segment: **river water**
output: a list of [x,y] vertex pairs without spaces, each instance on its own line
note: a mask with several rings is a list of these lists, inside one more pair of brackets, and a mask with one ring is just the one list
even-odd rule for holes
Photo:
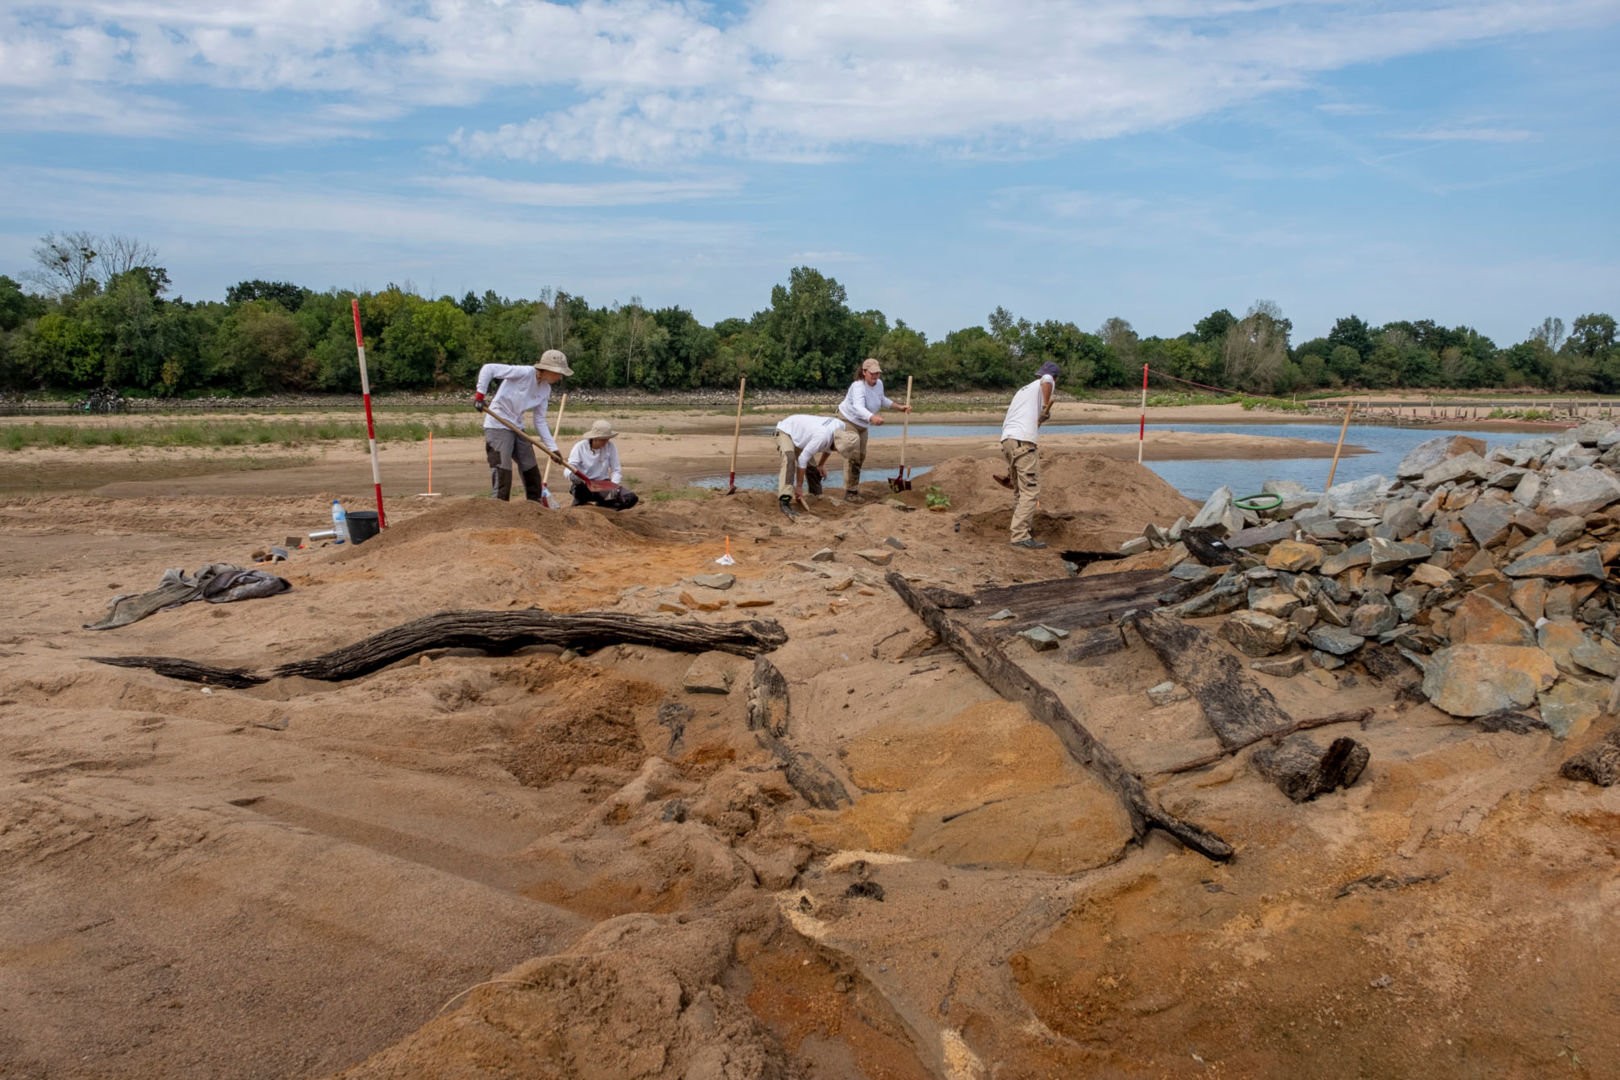
[[[1297,481],[1316,491],[1324,485],[1331,462],[1330,457],[1153,461],[1154,428],[1149,428],[1143,463],[1187,497],[1202,501],[1219,486],[1230,486],[1237,495],[1258,492],[1267,479]],[[1441,435],[1461,434],[1485,440],[1490,449],[1551,432],[1545,428],[1486,432],[1453,428],[1353,425],[1346,437],[1346,446],[1358,446],[1371,452],[1342,455],[1335,474],[1335,484],[1381,473],[1392,478],[1396,465],[1414,446]],[[1182,423],[1156,430],[1211,434],[1229,434],[1304,439],[1332,444],[1338,440],[1339,425],[1307,423]],[[993,439],[1000,435],[1000,425],[923,423],[910,425],[913,438],[947,437]],[[1137,424],[1049,424],[1042,427],[1042,434],[1137,434]],[[899,448],[871,448],[862,477],[875,480],[894,476]],[[774,489],[775,472],[739,475],[738,488]],[[872,442],[886,442],[901,437],[901,424],[889,424],[871,429]],[[828,487],[842,486],[842,470],[836,455],[829,462]],[[721,475],[694,480],[697,486],[725,488],[728,477]],[[926,475],[927,465],[913,468],[914,480]],[[772,429],[762,427],[757,434],[768,437]]]

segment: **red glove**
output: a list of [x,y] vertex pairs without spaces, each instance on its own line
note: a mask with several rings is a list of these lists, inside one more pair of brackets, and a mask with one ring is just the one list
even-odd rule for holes
[[485,400],[485,394],[481,392],[475,392],[474,406],[476,410],[481,412],[486,409]]

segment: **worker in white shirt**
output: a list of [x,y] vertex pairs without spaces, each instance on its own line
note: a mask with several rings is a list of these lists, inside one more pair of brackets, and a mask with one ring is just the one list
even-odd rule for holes
[[[575,443],[568,457],[568,465],[577,475],[572,478],[573,506],[598,505],[615,510],[627,510],[639,501],[636,494],[622,487],[622,475],[618,452],[612,441],[618,434],[608,420],[595,420],[580,440]],[[580,477],[612,486],[605,489],[600,485],[587,485]]]
[[1049,418],[1058,370],[1056,363],[1046,362],[1038,369],[1037,378],[1017,391],[1007,411],[1001,435],[1002,453],[1009,466],[1010,477],[996,479],[1015,488],[1016,496],[1011,522],[1011,545],[1028,549],[1043,549],[1047,544],[1034,538],[1032,529],[1039,494],[1038,427]]
[[834,450],[847,457],[854,449],[856,438],[842,419],[800,415],[788,416],[776,425],[775,437],[780,459],[778,491],[780,509],[789,518],[796,517],[792,504],[796,502],[803,506],[803,492],[808,474],[818,480],[811,484],[811,494],[820,494],[819,475],[827,457]]
[[[487,461],[491,469],[492,496],[505,501],[511,497],[513,463],[519,468],[527,501],[542,502],[542,480],[532,444],[494,418],[500,416],[521,429],[525,413],[532,412],[532,426],[551,458],[559,464],[564,464],[554,438],[545,421],[552,384],[573,373],[563,352],[554,349],[545,351],[535,365],[484,364],[477,377],[474,407],[485,414],[484,425]],[[501,379],[501,386],[492,399],[486,402],[486,392],[492,379]]]
[[881,379],[882,369],[877,359],[869,358],[864,360],[857,378],[850,386],[839,408],[839,414],[857,438],[852,453],[845,455],[845,500],[856,503],[861,499],[858,490],[862,465],[866,455],[869,425],[881,425],[886,422],[877,414],[883,407],[909,413],[910,405],[899,405],[886,397]]

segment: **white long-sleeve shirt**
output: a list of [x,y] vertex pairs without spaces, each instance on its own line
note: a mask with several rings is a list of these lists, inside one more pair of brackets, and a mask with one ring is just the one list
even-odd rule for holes
[[844,428],[844,421],[837,419],[798,414],[787,417],[776,425],[776,430],[787,434],[799,451],[798,468],[807,468],[815,456],[831,448],[836,434]]
[[[533,429],[548,450],[557,452],[557,444],[545,421],[551,390],[550,384],[540,380],[537,369],[530,365],[485,364],[480,369],[476,386],[477,393],[485,393],[492,379],[501,379],[501,385],[494,397],[486,403],[488,412],[504,418],[520,428],[524,426],[524,414],[533,411]],[[502,429],[501,425],[494,415],[485,415],[484,429]]]
[[865,429],[869,427],[872,416],[883,408],[894,408],[896,403],[886,397],[881,379],[875,381],[874,385],[868,386],[863,379],[858,378],[852,384],[839,408],[839,415],[856,428]]
[[1015,395],[1007,410],[1001,435],[1002,440],[1013,439],[1034,443],[1038,442],[1038,432],[1040,417],[1045,405],[1043,384],[1055,387],[1055,380],[1049,374],[1023,386]]
[[610,439],[599,452],[591,448],[589,439],[582,439],[575,443],[568,457],[568,465],[575,471],[592,480],[605,480],[617,485],[622,482],[619,458],[615,444]]

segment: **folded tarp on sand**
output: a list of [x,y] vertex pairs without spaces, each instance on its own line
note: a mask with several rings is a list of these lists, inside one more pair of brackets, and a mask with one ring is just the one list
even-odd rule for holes
[[157,588],[145,593],[119,595],[110,602],[108,615],[99,622],[84,625],[84,629],[101,630],[122,627],[141,620],[158,611],[201,599],[214,603],[224,603],[273,595],[291,589],[288,582],[263,570],[246,569],[229,564],[211,564],[200,569],[194,577],[188,577],[180,567],[166,570]]

